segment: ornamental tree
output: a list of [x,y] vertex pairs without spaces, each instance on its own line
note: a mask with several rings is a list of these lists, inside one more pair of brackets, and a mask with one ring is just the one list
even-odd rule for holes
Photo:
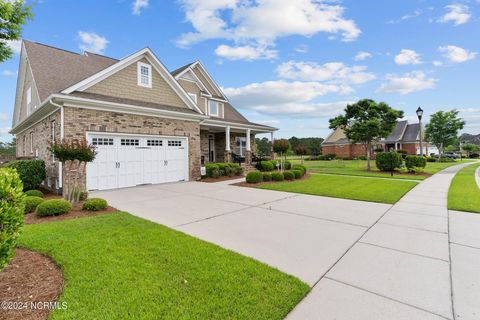
[[459,132],[465,125],[465,121],[458,116],[459,111],[455,110],[450,111],[439,111],[432,114],[430,118],[430,122],[426,125],[425,132],[425,137],[427,141],[433,144],[438,148],[440,157],[441,157],[444,152],[444,147],[454,143],[456,140]]
[[288,140],[286,139],[277,139],[279,140],[275,140],[273,144],[273,151],[280,154],[281,164],[281,168],[282,172],[284,168],[284,160],[285,162],[284,156],[289,149],[290,148],[290,144]]
[[478,152],[480,149],[476,144],[468,143],[461,145],[461,149],[465,151],[467,153],[467,157],[470,158],[471,153]]
[[361,143],[364,147],[366,151],[367,165],[367,169],[371,170],[371,156],[372,144],[377,141],[388,136],[394,130],[398,118],[403,118],[403,111],[393,109],[387,104],[383,102],[378,103],[370,99],[364,99],[352,104],[347,105],[344,110],[345,114],[341,115],[329,120],[331,129],[335,129],[339,128],[343,130],[347,138],[353,143]]
[[0,62],[3,62],[11,58],[13,54],[13,49],[9,46],[8,41],[16,41],[20,40],[22,27],[25,23],[33,17],[31,10],[31,6],[24,6],[24,0],[2,1],[0,3]]
[[307,149],[302,145],[298,145],[294,150],[295,154],[300,156],[301,158],[301,162],[303,166],[303,156],[307,154]]
[[83,191],[85,191],[85,186],[79,184],[80,173],[85,171],[86,163],[94,161],[97,153],[94,146],[90,144],[84,139],[80,140],[76,139],[71,140],[64,140],[58,143],[56,142],[51,143],[49,149],[53,156],[59,160],[63,165],[63,170],[67,169],[64,175],[65,181],[63,188],[63,194],[64,198],[74,204],[78,202]]

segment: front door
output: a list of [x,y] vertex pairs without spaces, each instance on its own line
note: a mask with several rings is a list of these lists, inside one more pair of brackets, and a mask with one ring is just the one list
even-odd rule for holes
[[209,135],[208,138],[208,146],[209,162],[215,162],[215,139],[214,135]]

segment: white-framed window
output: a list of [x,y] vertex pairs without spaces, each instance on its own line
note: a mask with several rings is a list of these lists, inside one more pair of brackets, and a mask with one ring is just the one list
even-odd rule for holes
[[30,86],[27,90],[26,105],[27,103],[27,115],[30,115],[32,112],[32,101],[31,88]]
[[34,135],[32,131],[30,134],[30,153],[33,154],[34,152],[34,148],[33,139]]
[[188,94],[192,100],[196,103],[197,103],[197,95],[193,93],[188,93]]
[[208,103],[209,108],[208,113],[212,116],[219,116],[219,102],[211,100],[209,100],[209,105]]
[[236,140],[235,153],[240,156],[245,156],[246,146],[246,137],[236,137]]
[[138,77],[138,85],[141,86],[151,88],[152,86],[152,67],[151,65],[140,62],[139,61],[137,65]]

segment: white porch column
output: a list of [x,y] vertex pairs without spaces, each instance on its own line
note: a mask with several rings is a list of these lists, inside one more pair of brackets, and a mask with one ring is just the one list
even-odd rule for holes
[[271,134],[271,149],[270,147],[271,151],[270,149],[271,153],[271,159],[274,160],[275,160],[275,156],[273,151],[274,135],[274,131],[272,131]]
[[274,133],[272,130],[271,135],[271,142],[273,146],[274,138]]
[[248,128],[246,131],[246,151],[251,151],[251,141],[250,137],[251,133],[251,129]]
[[225,140],[226,145],[225,147],[225,151],[229,151],[231,150],[230,145],[230,126],[227,126],[225,132],[226,135]]

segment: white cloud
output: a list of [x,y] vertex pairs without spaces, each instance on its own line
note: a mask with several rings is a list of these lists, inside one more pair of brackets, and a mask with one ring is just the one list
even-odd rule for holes
[[387,82],[381,85],[377,92],[386,93],[398,93],[403,95],[418,91],[434,88],[437,81],[436,79],[429,77],[422,71],[414,71],[400,76],[389,74],[386,76]]
[[0,130],[0,135],[10,134],[9,133],[9,132],[11,129],[11,127],[1,127]]
[[392,20],[388,21],[389,24],[393,24],[402,22],[403,21],[409,20],[420,16],[424,12],[420,9],[417,9],[412,13],[404,15],[398,19],[396,20]]
[[217,56],[231,60],[248,60],[269,59],[273,59],[277,57],[278,51],[270,49],[264,46],[238,46],[234,47],[226,45],[221,45],[216,48],[215,53]]
[[0,113],[0,121],[6,121],[10,119],[8,118],[10,118],[8,114],[4,113]]
[[372,56],[372,54],[368,52],[362,51],[361,51],[357,53],[354,58],[355,61],[362,61],[368,58],[371,58]]
[[238,45],[254,45],[273,46],[277,38],[293,35],[311,36],[321,32],[340,34],[343,41],[354,41],[361,33],[354,21],[344,18],[344,7],[339,5],[315,0],[269,0],[255,1],[233,0],[215,0],[211,1],[197,0],[180,0],[185,13],[186,21],[191,23],[195,31],[182,34],[177,40],[177,45],[181,47],[187,47],[195,43],[210,39],[224,39],[233,41]]
[[443,46],[438,48],[439,51],[442,52],[444,57],[450,61],[454,63],[462,63],[471,60],[475,58],[477,54],[477,52],[472,52],[457,46],[451,45],[447,45],[449,46]]
[[276,105],[263,105],[253,106],[250,108],[263,115],[273,115],[291,118],[291,117],[300,118],[324,118],[337,116],[343,112],[347,104],[353,103],[353,101],[337,101],[339,102],[325,103],[291,103]]
[[304,44],[303,44],[299,45],[299,46],[295,48],[295,51],[299,53],[307,53],[308,51],[308,46]]
[[7,44],[7,46],[11,48],[14,53],[17,54],[21,52],[21,48],[22,44],[21,40],[0,40],[1,41]]
[[281,77],[286,79],[308,81],[325,81],[332,84],[341,84],[346,87],[351,84],[363,84],[376,78],[374,74],[365,72],[367,68],[364,66],[354,66],[350,67],[340,62],[332,62],[321,65],[314,62],[289,61],[281,64],[277,67],[277,74]]
[[455,4],[448,5],[444,8],[447,10],[447,13],[438,20],[439,22],[444,23],[453,22],[455,26],[461,25],[466,23],[470,20],[471,16],[471,14],[468,6],[459,3],[455,3]]
[[139,15],[141,14],[141,10],[147,8],[149,5],[149,0],[135,0],[132,5],[132,13],[135,15]]
[[15,76],[16,74],[16,73],[10,70],[3,70],[1,73],[1,75],[6,76]]
[[400,53],[399,54],[395,56],[395,63],[399,65],[414,65],[421,64],[422,62],[420,55],[416,51],[408,49],[402,49]]
[[253,106],[276,105],[291,103],[307,102],[313,99],[330,93],[345,94],[352,92],[351,88],[340,85],[332,84],[325,84],[317,82],[304,82],[296,81],[290,82],[281,80],[269,81],[258,83],[253,83],[237,88],[226,88],[222,90],[227,95],[234,105],[243,108],[248,108]]
[[432,63],[433,65],[439,67],[437,66],[442,66],[443,64],[443,62],[438,60],[436,60],[432,61]]
[[267,120],[261,120],[255,121],[256,123],[272,126],[272,125],[276,125],[280,124],[280,120],[274,119],[271,119]]
[[90,52],[102,54],[106,48],[109,41],[104,37],[92,32],[91,33],[82,31],[78,31],[78,35],[81,41],[79,45],[79,49]]

